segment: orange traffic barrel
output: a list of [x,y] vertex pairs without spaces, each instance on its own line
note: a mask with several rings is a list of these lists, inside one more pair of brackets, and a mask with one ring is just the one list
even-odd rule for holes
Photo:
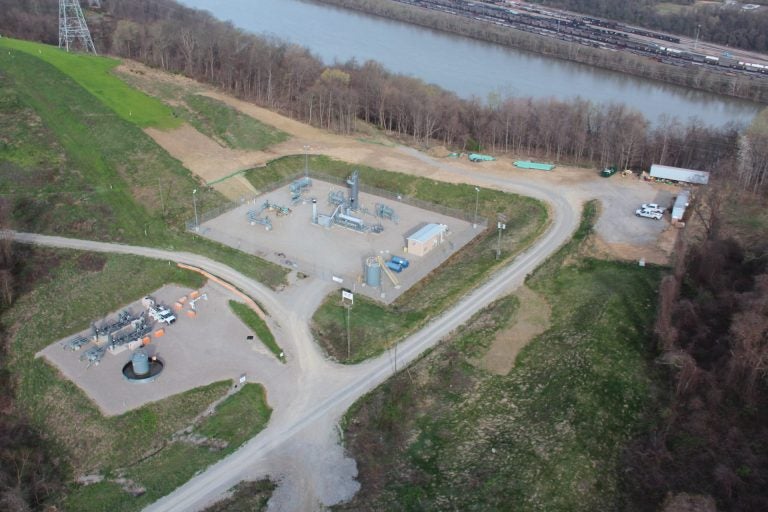
[[154,337],[157,338],[164,336],[165,332],[164,329],[160,329],[156,331],[155,330]]

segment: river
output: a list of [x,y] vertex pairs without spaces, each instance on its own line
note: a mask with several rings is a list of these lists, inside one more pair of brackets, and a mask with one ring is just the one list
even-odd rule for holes
[[436,84],[465,98],[476,97],[486,101],[492,93],[510,96],[569,98],[581,97],[596,103],[623,103],[644,113],[651,122],[657,123],[662,115],[674,116],[684,121],[695,116],[707,125],[719,126],[732,121],[748,123],[761,108],[759,104],[602,70],[589,66],[547,57],[344,9],[303,0],[179,0],[184,5],[209,11],[219,19],[230,21],[236,26],[255,33],[272,36],[307,47],[327,64],[355,59],[359,62],[370,60],[378,61],[391,71],[417,77],[427,82]]

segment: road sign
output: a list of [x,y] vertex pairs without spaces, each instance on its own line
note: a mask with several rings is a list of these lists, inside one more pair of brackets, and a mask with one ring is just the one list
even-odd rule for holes
[[348,300],[352,305],[354,302],[354,294],[351,292],[347,290],[342,290],[342,300],[343,302]]

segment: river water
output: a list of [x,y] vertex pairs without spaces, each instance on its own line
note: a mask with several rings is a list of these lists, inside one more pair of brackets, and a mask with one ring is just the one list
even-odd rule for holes
[[662,115],[674,116],[684,121],[694,116],[706,124],[718,126],[732,121],[748,123],[761,108],[759,104],[638,78],[530,53],[335,7],[301,0],[179,0],[184,5],[209,11],[219,19],[230,21],[236,26],[252,32],[275,37],[307,47],[327,64],[355,59],[360,63],[370,59],[378,61],[391,71],[413,76],[455,92],[464,98],[477,97],[485,101],[495,92],[503,96],[550,97],[561,99],[581,97],[596,103],[623,103],[644,113],[651,122],[657,122]]

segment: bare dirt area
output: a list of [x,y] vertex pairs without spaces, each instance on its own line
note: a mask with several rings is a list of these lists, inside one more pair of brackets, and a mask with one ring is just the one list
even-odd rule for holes
[[[133,383],[126,380],[122,373],[123,366],[130,361],[132,351],[128,350],[114,354],[107,352],[99,365],[88,367],[87,362],[79,360],[85,351],[93,345],[89,343],[78,351],[64,350],[62,344],[71,339],[73,335],[50,345],[39,353],[65,376],[83,390],[106,416],[118,415],[148,403],[221,380],[236,380],[245,372],[251,380],[261,380],[265,375],[279,371],[282,365],[257,339],[246,340],[253,333],[229,310],[228,299],[237,299],[218,284],[208,282],[199,292],[207,295],[208,299],[196,302],[197,315],[194,319],[187,316],[188,305],[180,312],[176,312],[177,322],[164,328],[165,334],[161,337],[154,337],[145,348],[150,356],[156,355],[166,366],[155,382]],[[153,297],[164,304],[171,305],[181,297],[188,296],[191,290],[169,284],[154,293]],[[139,299],[125,307],[137,315],[143,309]],[[90,330],[75,334],[89,337]],[[161,327],[156,323],[153,333]],[[116,313],[107,318],[117,317]]]
[[507,375],[514,365],[518,353],[533,339],[544,332],[550,326],[551,309],[548,303],[538,294],[525,286],[521,286],[515,294],[520,302],[514,323],[507,328],[498,332],[490,347],[477,365],[496,375]]
[[289,140],[260,152],[237,151],[226,149],[188,125],[172,132],[147,131],[155,140],[194,173],[207,182],[216,182],[216,189],[232,200],[252,195],[255,191],[237,171],[264,165],[281,156],[301,154],[306,151],[312,154],[321,154],[345,161],[452,182],[477,182],[473,177],[478,171],[503,177],[515,176],[545,186],[558,186],[574,200],[583,201],[596,196],[601,202],[604,211],[595,227],[600,239],[597,255],[627,259],[645,259],[650,262],[666,263],[672,246],[663,240],[669,227],[667,220],[659,221],[635,217],[634,212],[642,203],[654,202],[664,206],[670,206],[676,194],[676,188],[640,181],[636,176],[600,178],[595,169],[560,166],[550,172],[519,170],[512,163],[519,155],[505,156],[494,162],[471,163],[464,159],[449,158],[447,149],[437,145],[426,153],[408,147],[372,141],[367,137],[344,136],[332,134],[178,76],[171,76],[131,62],[125,73],[139,75],[144,82],[152,81],[205,95],[220,101],[257,120],[287,133],[291,136]]
[[500,157],[496,162],[471,163],[464,159],[449,158],[447,149],[437,145],[426,153],[391,141],[381,143],[382,133],[347,136],[332,134],[245,101],[240,100],[183,77],[167,74],[129,61],[117,70],[129,76],[147,91],[162,92],[163,88],[173,87],[205,95],[218,100],[261,122],[288,133],[291,138],[262,152],[237,152],[225,149],[190,127],[159,136],[152,134],[170,153],[178,158],[193,172],[208,182],[217,181],[216,188],[232,200],[254,193],[243,177],[234,173],[245,168],[261,166],[281,156],[301,154],[306,151],[312,154],[321,154],[349,162],[451,182],[468,182],[480,185],[496,185],[485,182],[478,174],[503,178],[515,177],[545,187],[557,186],[570,200],[579,202],[598,197],[604,210],[595,228],[599,236],[597,255],[627,259],[643,259],[656,263],[667,263],[671,249],[668,218],[658,221],[635,217],[634,212],[642,203],[653,202],[669,207],[679,188],[640,181],[637,176],[600,178],[596,169],[561,166],[550,172],[520,170],[514,167],[513,161],[530,155],[513,155]]
[[[264,152],[235,150],[223,147],[209,137],[201,133],[189,124],[185,124],[178,128],[170,131],[166,131],[149,128],[144,131],[159,145],[171,155],[181,161],[185,167],[208,183],[230,176],[235,173],[263,164],[268,158]],[[251,187],[245,190],[251,193],[255,190]],[[245,180],[243,187],[250,187]]]
[[[302,202],[292,206],[290,192],[287,186],[260,196],[201,225],[199,234],[203,236],[326,281],[332,281],[334,277],[342,279],[344,286],[386,303],[391,302],[483,231],[482,227],[473,228],[471,223],[424,209],[365,193],[360,193],[360,212],[353,213],[369,225],[380,223],[384,229],[381,233],[359,232],[337,225],[327,228],[312,223],[312,209],[311,198],[317,198],[319,214],[331,215],[336,206],[327,202],[328,192],[343,190],[339,186],[313,179],[312,187]],[[369,256],[380,256],[386,261],[391,255],[406,256],[411,263],[409,267],[396,275],[399,285],[390,282],[383,271],[381,277],[381,287],[365,287],[363,277],[365,259]],[[406,237],[428,223],[446,224],[448,230],[443,243],[423,257],[405,254]],[[248,211],[263,205],[265,201],[290,208],[290,215],[280,215],[276,209],[263,211],[262,217],[269,217],[273,229],[268,230],[261,224],[251,225],[247,218]],[[399,218],[397,223],[374,216],[376,202],[393,208]]]

